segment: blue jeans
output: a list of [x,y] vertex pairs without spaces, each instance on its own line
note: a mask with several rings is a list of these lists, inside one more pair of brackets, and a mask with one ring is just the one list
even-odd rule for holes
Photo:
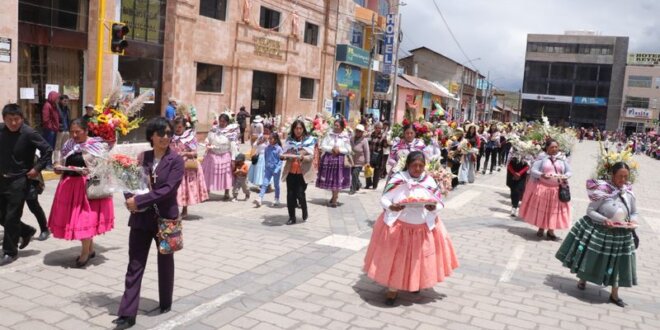
[[45,129],[43,129],[43,133],[42,134],[44,138],[51,147],[52,148],[54,149],[55,147],[57,133],[58,132]]
[[264,176],[259,195],[260,199],[264,199],[263,198],[272,179],[274,185],[275,193],[275,200],[279,200],[280,194],[280,179],[281,169],[276,172],[266,166]]

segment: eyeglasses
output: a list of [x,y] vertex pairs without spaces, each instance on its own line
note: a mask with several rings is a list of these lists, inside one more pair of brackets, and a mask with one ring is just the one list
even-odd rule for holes
[[157,135],[162,138],[166,137],[169,138],[173,137],[174,133],[173,131],[169,130],[160,130],[156,132]]

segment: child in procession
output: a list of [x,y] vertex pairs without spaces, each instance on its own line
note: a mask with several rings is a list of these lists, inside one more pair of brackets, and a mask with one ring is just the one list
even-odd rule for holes
[[265,173],[258,198],[255,202],[257,208],[262,205],[264,196],[271,181],[273,182],[275,190],[275,200],[273,206],[279,206],[280,190],[280,178],[282,167],[282,161],[280,157],[283,151],[278,133],[271,133],[269,137],[269,144],[264,151],[265,169]]

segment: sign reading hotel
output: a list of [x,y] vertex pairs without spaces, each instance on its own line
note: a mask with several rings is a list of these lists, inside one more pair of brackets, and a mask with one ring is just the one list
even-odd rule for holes
[[393,59],[394,55],[395,23],[394,14],[388,14],[386,18],[385,39],[385,46],[383,61],[383,68],[382,72],[388,75],[392,73],[393,65],[394,61]]
[[660,53],[630,53],[628,55],[627,64],[629,65],[633,64],[634,65],[660,65]]
[[255,54],[261,56],[277,59],[282,59],[281,49],[280,46],[280,42],[270,39],[263,37],[254,37],[255,49]]
[[555,102],[568,103],[572,103],[574,99],[570,96],[550,95],[523,93],[522,95],[522,99],[531,100],[544,101]]
[[647,109],[641,108],[627,108],[625,114],[626,117],[630,118],[647,119],[651,119],[651,111]]

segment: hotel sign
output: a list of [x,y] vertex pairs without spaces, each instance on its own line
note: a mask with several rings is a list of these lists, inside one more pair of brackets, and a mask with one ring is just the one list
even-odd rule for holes
[[336,60],[340,62],[344,62],[361,68],[368,69],[369,65],[370,57],[369,52],[363,49],[349,45],[341,44],[337,45]]
[[281,45],[279,41],[274,40],[263,37],[254,37],[255,50],[255,54],[261,56],[277,59],[282,59]]
[[393,70],[394,59],[393,61],[394,54],[395,26],[395,21],[394,14],[388,14],[386,18],[385,41],[385,45],[383,63],[383,73],[387,74],[391,74]]
[[647,119],[651,119],[652,114],[650,110],[649,109],[641,108],[627,108],[625,112],[625,116],[629,118]]
[[630,53],[628,55],[627,64],[632,65],[630,64],[637,65],[660,65],[660,53]]
[[551,102],[572,103],[574,99],[570,96],[550,95],[549,95],[523,93],[522,95],[522,99],[529,100],[546,101]]

